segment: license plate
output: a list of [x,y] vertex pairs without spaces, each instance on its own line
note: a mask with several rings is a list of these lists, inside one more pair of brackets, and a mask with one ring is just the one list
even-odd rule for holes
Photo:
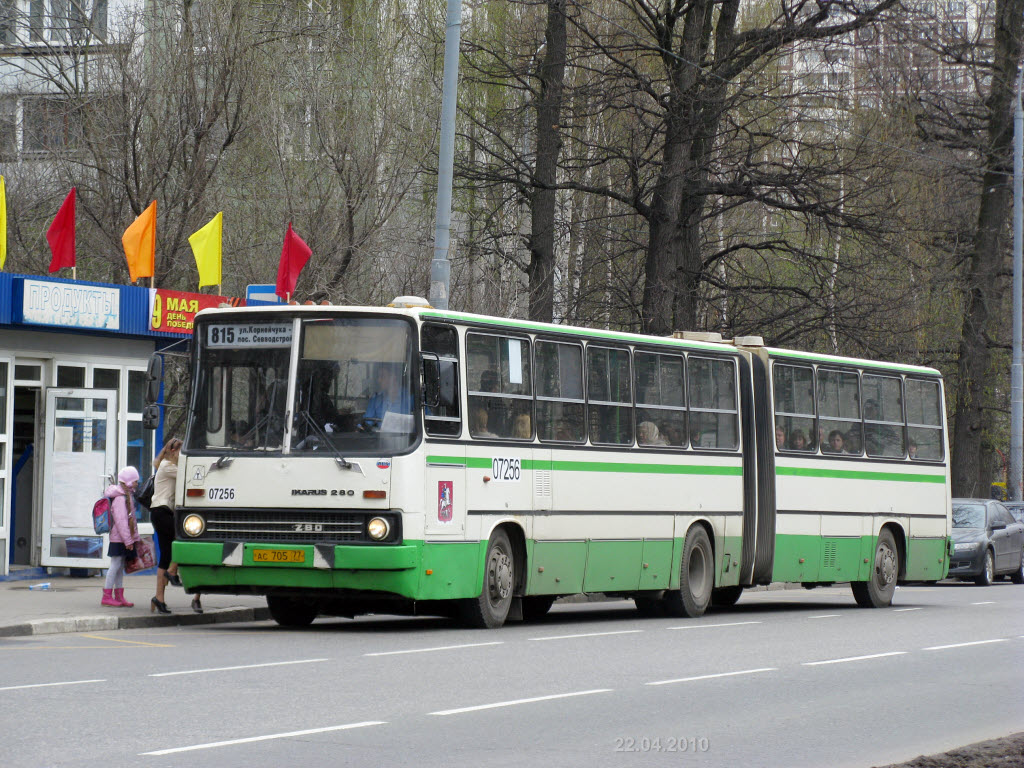
[[299,550],[261,549],[255,549],[253,552],[253,562],[260,562],[289,563],[305,563],[305,551]]

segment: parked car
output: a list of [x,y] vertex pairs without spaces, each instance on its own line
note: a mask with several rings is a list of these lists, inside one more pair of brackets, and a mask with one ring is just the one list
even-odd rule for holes
[[953,525],[952,532],[955,548],[950,564],[949,577],[964,580],[973,579],[977,585],[988,586],[998,575],[1009,574],[1014,584],[1024,584],[1024,523],[1017,521],[1003,503],[995,500],[975,499],[953,499]]

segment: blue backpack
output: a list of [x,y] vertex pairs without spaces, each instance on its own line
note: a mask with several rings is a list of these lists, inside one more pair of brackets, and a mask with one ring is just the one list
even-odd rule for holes
[[110,532],[110,522],[111,498],[104,496],[95,502],[92,513],[95,534],[104,534]]

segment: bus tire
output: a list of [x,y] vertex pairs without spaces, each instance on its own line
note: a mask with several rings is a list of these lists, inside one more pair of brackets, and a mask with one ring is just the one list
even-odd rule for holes
[[511,605],[516,577],[516,567],[513,549],[507,533],[499,527],[491,536],[486,552],[483,584],[481,594],[476,598],[471,598],[463,602],[462,618],[465,624],[473,628],[497,628],[503,625],[507,617]]
[[717,588],[712,591],[711,604],[716,607],[731,607],[736,603],[742,594],[743,590],[742,586],[737,585]]
[[523,621],[531,621],[539,619],[548,613],[555,599],[555,596],[528,596],[521,599]]
[[706,531],[701,525],[694,525],[688,532],[684,541],[680,570],[680,585],[678,590],[667,591],[663,600],[667,613],[672,616],[681,616],[695,618],[702,616],[710,603],[713,591],[714,577],[713,552],[710,540]]
[[284,596],[274,595],[268,595],[267,600],[269,611],[275,622],[284,627],[302,627],[310,625],[316,618],[319,612],[317,607],[314,603]]
[[851,587],[855,600],[860,607],[871,608],[887,607],[891,604],[897,583],[899,571],[899,552],[892,531],[882,528],[876,543],[875,556],[869,580],[862,582],[852,582]]

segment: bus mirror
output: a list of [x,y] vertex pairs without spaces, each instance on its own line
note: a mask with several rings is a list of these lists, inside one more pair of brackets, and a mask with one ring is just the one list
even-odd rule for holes
[[144,407],[142,414],[142,425],[144,429],[155,429],[159,427],[160,421],[160,410],[158,406],[154,404],[149,404]]
[[456,407],[456,387],[457,373],[456,364],[449,360],[439,360],[438,408],[450,411]]
[[153,354],[150,358],[147,366],[146,379],[146,388],[145,399],[147,404],[151,405],[157,403],[160,398],[160,387],[163,375],[163,358],[158,354]]
[[456,404],[456,389],[457,371],[456,364],[452,361],[439,359],[433,355],[424,354],[422,358],[423,373],[424,404],[427,408],[445,410],[454,408]]

